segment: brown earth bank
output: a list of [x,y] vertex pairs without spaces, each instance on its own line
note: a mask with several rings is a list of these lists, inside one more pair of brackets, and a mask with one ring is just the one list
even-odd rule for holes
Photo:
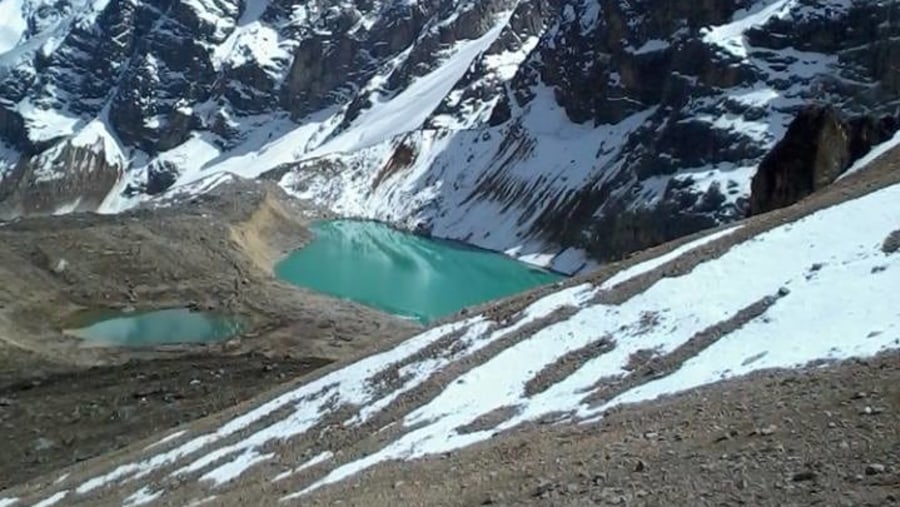
[[[298,500],[304,505],[645,505],[778,505],[876,506],[900,504],[900,354],[894,352],[873,358],[791,371],[764,371],[652,402],[618,408],[597,422],[574,425],[534,425],[443,456],[404,463],[387,463]],[[239,490],[208,505],[246,505],[249,498]],[[279,495],[273,494],[268,504],[275,505]]]
[[[17,220],[0,225],[0,447],[0,489],[41,474],[131,443],[164,429],[218,411],[332,361],[356,357],[379,345],[409,336],[418,326],[359,305],[319,295],[277,281],[271,272],[275,262],[287,252],[304,244],[310,237],[306,224],[320,214],[300,207],[274,185],[243,181],[224,186],[209,194],[163,208],[145,208],[114,216],[87,214]],[[80,311],[106,309],[148,310],[189,306],[239,317],[244,324],[242,334],[223,343],[135,349],[90,346],[62,332]]]

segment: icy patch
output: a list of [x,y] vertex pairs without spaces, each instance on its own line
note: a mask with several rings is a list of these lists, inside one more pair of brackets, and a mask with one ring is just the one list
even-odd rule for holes
[[195,500],[189,503],[188,503],[186,507],[196,507],[207,504],[215,500],[217,497],[216,495],[212,495],[207,497]]
[[0,498],[0,507],[10,507],[18,503],[20,499],[16,498],[6,497],[8,498]]

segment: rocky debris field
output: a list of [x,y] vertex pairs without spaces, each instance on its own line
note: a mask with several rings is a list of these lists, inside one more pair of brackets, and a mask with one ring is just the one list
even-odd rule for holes
[[[78,214],[61,217],[22,219],[0,225],[0,441],[0,488],[16,484],[40,474],[114,450],[162,430],[219,411],[333,361],[357,356],[378,345],[410,335],[416,325],[349,302],[336,300],[278,282],[270,272],[277,258],[308,240],[307,211],[272,185],[237,181],[207,195],[112,216]],[[223,343],[127,349],[83,346],[81,341],[62,333],[72,316],[84,310],[142,308],[197,307],[239,316],[246,325],[241,335]]]
[[898,313],[887,302],[898,282],[897,259],[892,245],[898,221],[899,150],[894,148],[861,170],[789,207],[748,218],[740,224],[647,251],[589,274],[476,308],[354,362],[337,363],[270,394],[108,455],[56,472],[10,488],[2,494],[25,504],[56,499],[71,505],[118,505],[143,501],[182,505],[200,502],[225,505],[342,502],[356,505],[423,504],[678,504],[695,497],[713,504],[806,505],[809,499],[873,505],[891,501],[896,484],[898,418],[889,416],[897,409]]
[[[874,358],[792,371],[768,371],[706,387],[658,401],[615,409],[598,422],[579,425],[534,425],[463,450],[405,464],[386,464],[302,500],[304,505],[548,505],[738,505],[775,506],[796,505],[879,506],[900,504],[900,355],[893,353]],[[222,504],[240,505],[239,491]]]
[[5,450],[0,455],[0,489],[11,486],[101,454],[105,454],[182,424],[216,413],[284,382],[299,377],[332,361],[320,358],[270,357],[257,353],[233,355],[191,353],[180,357],[149,360],[134,360],[121,365],[92,367],[50,374],[32,374],[14,383],[0,386],[0,445]]

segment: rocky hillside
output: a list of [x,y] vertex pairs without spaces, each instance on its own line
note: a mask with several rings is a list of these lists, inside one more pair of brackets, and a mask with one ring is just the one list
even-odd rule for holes
[[757,166],[803,104],[818,101],[835,105],[845,115],[895,116],[900,92],[900,6],[891,0],[727,0],[712,2],[629,0],[510,0],[397,2],[382,0],[316,0],[301,4],[280,0],[152,0],[1,0],[0,17],[0,216],[58,213],[74,210],[118,211],[177,186],[203,191],[203,179],[225,171],[252,178],[266,173],[290,191],[347,215],[370,217],[499,250],[570,272],[582,267],[587,255],[602,261],[743,216],[748,210],[749,184]]
[[[879,158],[868,168],[806,202],[651,251],[593,274],[471,312],[358,361],[282,388],[279,393],[164,435],[142,445],[0,493],[0,505],[203,505],[275,505],[321,501],[338,488],[347,488],[334,498],[356,497],[352,504],[369,505],[360,495],[376,495],[389,506],[401,481],[382,490],[353,489],[364,479],[419,458],[450,457],[473,444],[508,441],[535,425],[580,427],[602,432],[605,419],[623,406],[640,403],[765,370],[823,366],[850,358],[863,358],[900,349],[900,313],[892,302],[900,275],[900,148]],[[833,428],[881,432],[853,451],[865,457],[896,443],[897,423],[883,403],[895,404],[896,381],[854,395],[853,417],[872,418],[849,425],[847,397],[830,412],[798,412],[795,407],[846,387],[815,386],[813,373],[806,392],[795,393],[775,403],[763,393],[765,409],[784,408],[783,418],[763,420],[750,436],[791,432],[782,450],[765,453],[744,466],[747,473],[758,471],[760,464],[791,470],[790,484],[812,481],[831,464],[805,461],[803,456],[841,448],[836,441],[810,446],[804,443]],[[725,429],[754,415],[746,407],[719,414],[714,407],[722,395],[700,401],[696,412],[664,418],[667,428],[678,427],[678,433],[708,432],[685,452],[687,461],[709,451],[719,464],[730,457],[713,444],[748,434]],[[504,458],[524,467],[548,462],[554,446],[520,460],[516,457],[544,445],[538,442],[512,448]],[[625,445],[604,445],[599,436],[591,448],[575,444],[570,452],[607,462]],[[896,490],[897,471],[880,462],[870,475],[884,474],[885,493]],[[582,462],[570,470],[590,473],[595,487],[606,486],[607,478]],[[694,421],[718,413],[722,428],[694,428]],[[460,466],[505,474],[504,468],[460,459]],[[461,504],[466,491],[443,492],[438,504]],[[765,495],[790,494],[769,482],[749,485]],[[726,487],[737,494],[748,485],[731,488],[731,479],[706,486],[705,495]],[[637,440],[663,441],[631,420],[630,431],[646,431]],[[639,473],[654,465],[622,456],[634,470]],[[694,469],[687,474],[691,483],[704,480],[708,472]],[[665,461],[658,448],[644,451],[647,460]],[[534,495],[554,494],[556,486],[548,482]],[[423,489],[443,476],[434,474],[416,486]],[[896,373],[896,355],[881,368]],[[431,467],[428,461],[416,460],[415,466]],[[519,474],[518,488],[530,480]],[[784,504],[756,499],[747,503]],[[874,375],[879,368],[859,368]],[[786,381],[771,392],[785,391]],[[682,501],[690,495],[674,493]]]

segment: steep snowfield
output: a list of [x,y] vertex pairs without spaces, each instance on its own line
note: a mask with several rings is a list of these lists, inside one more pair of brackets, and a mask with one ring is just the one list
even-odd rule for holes
[[[548,420],[590,423],[616,405],[644,401],[765,368],[791,368],[814,362],[869,356],[900,347],[900,310],[891,302],[900,283],[900,253],[882,248],[886,238],[900,227],[900,183],[753,235],[746,233],[750,223],[687,244],[661,257],[633,266],[608,280],[559,289],[506,316],[476,315],[432,328],[392,348],[326,374],[209,429],[174,433],[143,450],[136,461],[126,460],[98,475],[75,477],[47,487],[40,496],[48,501],[92,502],[101,494],[126,501],[166,502],[167,495],[199,483],[215,492],[240,487],[248,471],[276,482],[303,479],[284,499],[294,499],[388,460],[405,460],[443,453],[476,443],[527,421]],[[634,369],[633,359],[642,353],[666,359],[671,366],[648,377]]]

